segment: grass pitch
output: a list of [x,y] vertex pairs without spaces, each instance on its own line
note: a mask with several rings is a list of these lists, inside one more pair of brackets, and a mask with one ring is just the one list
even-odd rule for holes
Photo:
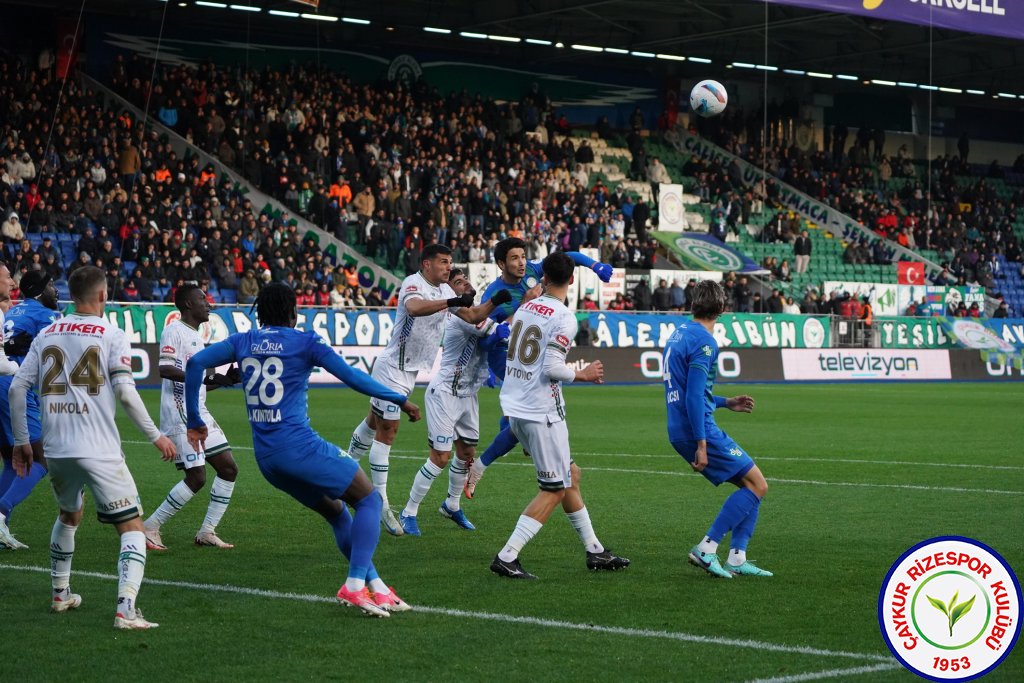
[[[227,551],[193,547],[191,541],[209,500],[202,492],[163,529],[168,553],[150,553],[139,605],[162,627],[147,633],[118,633],[111,628],[117,539],[88,512],[78,533],[72,587],[85,598],[82,609],[66,615],[49,615],[48,540],[55,509],[45,481],[15,513],[12,528],[31,550],[0,553],[0,609],[5,637],[2,680],[304,680],[659,680],[746,681],[758,679],[916,681],[890,658],[875,621],[878,589],[891,563],[910,546],[932,536],[958,533],[995,547],[1019,573],[1024,572],[1024,393],[1019,385],[923,384],[722,386],[722,394],[752,393],[758,402],[752,416],[719,411],[719,423],[753,455],[771,485],[748,555],[777,575],[771,579],[714,580],[685,563],[686,551],[701,537],[729,491],[712,487],[675,456],[666,441],[661,387],[574,387],[566,390],[573,454],[584,470],[583,493],[601,541],[634,561],[627,571],[611,574],[589,573],[578,538],[559,512],[522,554],[523,564],[542,579],[533,583],[501,580],[486,568],[536,489],[532,463],[517,450],[491,467],[465,510],[479,530],[466,533],[436,513],[447,485],[440,476],[420,511],[421,538],[382,536],[375,564],[407,601],[425,609],[375,621],[332,603],[347,566],[337,553],[327,524],[263,481],[254,463],[240,391],[212,392],[209,406],[235,446],[241,476],[219,532],[237,548]],[[323,436],[343,446],[366,411],[367,399],[348,390],[320,389],[310,392],[310,419]],[[180,476],[123,420],[124,447],[148,514]],[[403,505],[416,470],[426,456],[425,425],[403,423],[393,454],[389,490],[393,507]],[[497,392],[483,390],[481,404],[483,441],[492,438],[498,417]],[[1022,645],[986,681],[1024,681]],[[159,393],[144,391],[154,415]]]

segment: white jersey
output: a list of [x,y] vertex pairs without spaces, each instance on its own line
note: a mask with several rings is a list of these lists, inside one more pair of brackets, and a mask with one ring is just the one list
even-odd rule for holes
[[[199,332],[179,320],[167,325],[160,338],[159,365],[178,369],[184,372],[187,362],[191,357],[204,349],[205,345]],[[184,383],[163,378],[161,388],[160,431],[169,436],[187,431]],[[207,425],[215,424],[206,408],[206,387],[201,385],[199,402],[202,418]]]
[[404,371],[426,371],[432,369],[440,345],[443,325],[448,314],[443,310],[428,316],[414,317],[408,314],[405,304],[410,300],[419,298],[430,301],[445,300],[457,296],[447,282],[437,286],[432,285],[419,272],[405,278],[401,286],[393,334],[378,361],[385,361]]
[[533,421],[554,423],[565,420],[565,408],[560,381],[549,376],[544,364],[566,365],[565,357],[577,333],[577,324],[574,314],[560,301],[546,294],[518,307],[509,339],[505,376],[500,395],[500,400],[504,415]]
[[438,389],[457,397],[474,397],[488,376],[487,353],[479,347],[479,341],[493,332],[497,323],[489,317],[477,325],[470,324],[450,312],[444,328],[443,349],[439,371],[431,381],[429,387]]
[[134,384],[131,368],[131,350],[126,334],[102,317],[71,314],[48,326],[37,335],[17,375],[37,387],[41,405],[43,444],[47,459],[70,458],[94,458],[101,459],[122,458],[120,435],[115,424],[116,408],[115,385]]

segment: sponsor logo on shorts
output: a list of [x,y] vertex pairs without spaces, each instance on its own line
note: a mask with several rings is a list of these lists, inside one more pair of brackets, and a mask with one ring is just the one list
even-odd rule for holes
[[916,545],[903,554],[890,569],[878,596],[878,620],[885,642],[896,658],[908,669],[922,677],[934,681],[963,681],[983,676],[998,666],[1011,651],[1020,633],[1021,590],[1015,574],[1003,558],[991,548],[975,540],[963,537],[948,536],[930,539]]
[[100,508],[105,512],[110,512],[134,506],[135,502],[131,499],[126,497],[122,499],[100,504]]
[[556,473],[548,471],[539,471],[538,476],[542,478],[551,479],[560,478]]
[[161,348],[161,352],[166,353],[170,353],[172,354],[176,352],[176,348],[170,345],[166,345]]

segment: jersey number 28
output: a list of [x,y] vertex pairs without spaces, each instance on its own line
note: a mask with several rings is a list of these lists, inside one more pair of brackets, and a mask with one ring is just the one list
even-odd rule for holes
[[261,360],[257,358],[249,357],[243,359],[240,364],[240,368],[243,375],[249,374],[245,384],[246,401],[248,405],[275,406],[283,399],[283,385],[281,378],[283,371],[283,363],[280,358],[271,356]]

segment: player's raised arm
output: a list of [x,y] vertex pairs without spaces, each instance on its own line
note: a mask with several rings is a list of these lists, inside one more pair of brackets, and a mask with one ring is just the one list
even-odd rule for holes
[[599,262],[579,252],[565,252],[573,261],[577,266],[581,266],[593,270],[604,283],[610,282],[613,269],[612,265]]
[[367,374],[349,366],[321,337],[312,346],[313,359],[316,365],[323,368],[350,387],[368,396],[399,405],[402,411],[408,415],[410,420],[414,422],[420,419],[420,410],[418,406],[409,400],[408,396],[403,395],[385,386]]
[[493,294],[489,299],[477,306],[472,306],[472,294],[466,294],[459,298],[468,300],[471,306],[459,308],[453,313],[468,323],[475,325],[488,318],[495,309],[512,301],[512,297],[511,292],[506,289],[500,289]]
[[126,337],[120,330],[113,330],[114,337],[110,344],[107,365],[111,385],[118,400],[133,423],[160,452],[162,459],[170,461],[176,456],[176,450],[173,444],[157,427],[148,413],[134,382],[130,365],[131,350]]

